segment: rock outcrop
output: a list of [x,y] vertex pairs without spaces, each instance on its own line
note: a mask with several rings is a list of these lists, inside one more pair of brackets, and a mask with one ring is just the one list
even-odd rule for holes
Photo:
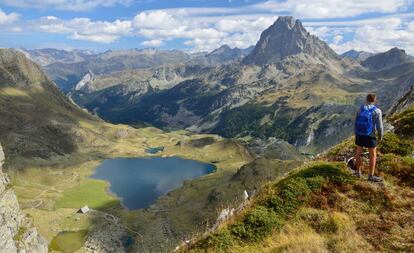
[[0,253],[43,253],[48,251],[47,242],[38,233],[31,220],[23,214],[21,213],[17,199],[17,198],[14,192],[10,187],[9,178],[2,171],[2,167],[4,160],[4,155],[1,145],[0,148]]

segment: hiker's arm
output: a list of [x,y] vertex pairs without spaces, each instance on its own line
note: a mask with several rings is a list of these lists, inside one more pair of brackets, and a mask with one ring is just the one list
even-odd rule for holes
[[382,140],[383,136],[384,129],[383,126],[382,114],[381,110],[377,110],[377,115],[376,120],[377,118],[376,127],[377,131],[379,140]]

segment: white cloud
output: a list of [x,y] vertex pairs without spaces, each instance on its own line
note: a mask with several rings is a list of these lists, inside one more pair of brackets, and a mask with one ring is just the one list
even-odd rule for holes
[[164,44],[163,40],[155,39],[151,40],[143,41],[141,44],[141,45],[149,47],[158,47],[163,45]]
[[391,13],[406,9],[414,2],[411,0],[347,0],[317,0],[309,1],[297,0],[275,1],[273,0],[258,4],[252,6],[255,8],[262,10],[271,10],[276,13],[287,12],[299,18],[327,18],[350,17],[368,13]]
[[120,37],[116,35],[106,34],[80,34],[76,32],[75,33],[69,36],[69,38],[77,40],[81,40],[88,41],[103,43],[111,43],[115,41]]
[[[210,51],[222,45],[227,44],[232,47],[244,48],[255,44],[261,33],[275,21],[278,15],[287,13],[301,19],[305,19],[304,24],[309,32],[332,44],[333,48],[340,52],[352,47],[373,51],[381,51],[390,45],[403,46],[410,52],[412,39],[411,35],[414,31],[414,13],[400,13],[412,5],[414,0],[319,0],[289,0],[281,1],[271,0],[261,3],[229,8],[179,8],[150,10],[141,12],[129,20],[101,21],[94,21],[88,18],[61,19],[53,16],[49,16],[30,22],[29,28],[44,32],[66,34],[70,39],[84,40],[105,43],[111,43],[117,40],[122,36],[137,36],[144,40],[140,45],[154,47],[161,46],[171,40],[180,39],[193,51]],[[33,8],[41,2],[46,6],[51,6],[57,9],[61,9],[70,4],[89,9],[98,6],[109,6],[117,4],[129,4],[132,0],[14,0],[15,5],[19,5],[31,3]],[[375,13],[375,18],[359,18],[356,16],[368,13]],[[357,17],[352,19],[343,17]],[[385,33],[382,37],[381,30]]]
[[273,16],[271,17],[260,17],[254,20],[242,19],[243,18],[237,19],[231,19],[227,18],[219,20],[215,25],[215,29],[216,28],[221,31],[228,32],[243,32],[262,31],[271,25],[277,18],[277,16]]
[[116,20],[112,22],[104,21],[93,21],[88,18],[76,18],[69,20],[60,19],[53,16],[47,16],[35,21],[30,24],[36,30],[50,33],[69,34],[69,38],[77,40],[83,40],[95,42],[108,43],[112,43],[124,35],[130,35],[132,31],[131,21],[124,21]]
[[13,23],[18,20],[20,15],[14,12],[7,14],[0,9],[0,25],[9,24]]
[[11,6],[23,8],[50,9],[50,8],[60,10],[81,11],[88,11],[101,6],[106,7],[110,7],[119,4],[126,5],[130,4],[133,0],[3,0],[2,3],[6,5]]
[[148,11],[138,13],[133,20],[133,26],[137,29],[136,33],[150,40],[158,40],[185,39],[184,45],[192,46],[194,51],[205,51],[212,50],[221,45],[226,44],[232,47],[248,47],[255,43],[259,37],[261,32],[268,27],[275,21],[277,17],[273,15],[268,17],[246,16],[227,16],[223,17],[203,16],[207,13],[221,13],[224,8],[208,8],[203,10],[195,8],[172,9]]
[[319,27],[306,27],[307,30],[312,34],[317,36],[321,38],[325,38],[330,36],[332,31],[332,29],[326,26],[321,26]]
[[154,11],[146,12],[142,12],[135,16],[133,20],[133,23],[136,27],[141,28],[148,28],[167,29],[174,28],[181,23],[170,14],[165,11],[161,10],[156,10]]
[[353,39],[344,42],[330,45],[333,49],[341,53],[352,49],[373,52],[382,52],[388,50],[393,47],[399,47],[404,49],[409,53],[414,54],[414,36],[413,21],[405,22],[402,19],[394,18],[384,19],[382,24],[374,25],[366,25],[355,28]]

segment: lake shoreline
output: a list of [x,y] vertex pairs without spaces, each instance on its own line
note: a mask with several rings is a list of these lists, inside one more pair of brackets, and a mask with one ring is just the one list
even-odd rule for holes
[[[177,156],[173,156],[163,157],[159,155],[148,156],[111,158],[104,160],[95,168],[93,173],[87,178],[91,180],[105,181],[105,193],[119,201],[119,205],[127,211],[134,211],[148,208],[156,202],[161,197],[169,193],[182,187],[185,181],[192,180],[198,178],[217,172],[217,166],[211,163],[207,163],[191,159],[188,159]],[[142,167],[138,171],[136,167]],[[120,174],[119,170],[124,170]]]

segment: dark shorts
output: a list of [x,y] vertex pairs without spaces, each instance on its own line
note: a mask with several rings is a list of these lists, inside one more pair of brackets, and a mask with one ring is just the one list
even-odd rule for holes
[[377,146],[377,141],[376,137],[370,136],[364,136],[356,135],[355,138],[355,144],[358,146],[360,146],[368,148],[373,148]]

